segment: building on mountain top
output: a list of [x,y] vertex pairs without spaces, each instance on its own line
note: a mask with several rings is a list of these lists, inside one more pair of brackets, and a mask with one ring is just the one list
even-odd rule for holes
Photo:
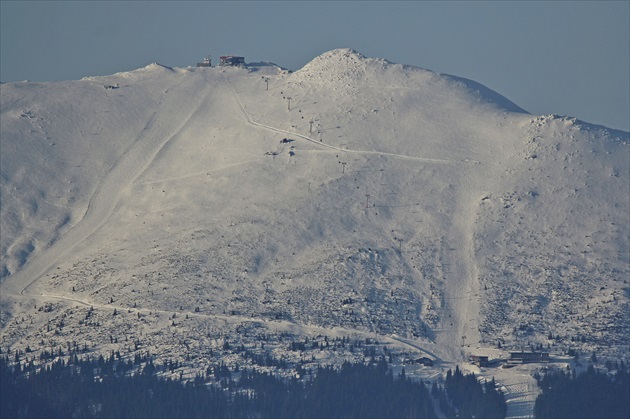
[[199,62],[197,63],[197,67],[211,67],[211,56],[209,55],[203,59],[203,62]]
[[245,61],[244,57],[236,56],[228,55],[230,56],[221,56],[219,66],[224,66],[245,67]]

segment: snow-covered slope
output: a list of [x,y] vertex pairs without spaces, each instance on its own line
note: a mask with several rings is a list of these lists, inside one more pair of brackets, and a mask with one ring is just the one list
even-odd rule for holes
[[[169,68],[154,64],[132,72],[59,83],[10,83],[1,85],[2,346],[35,348],[51,337],[50,322],[73,325],[55,334],[55,341],[88,340],[95,349],[111,350],[112,334],[153,339],[153,352],[166,351],[166,336],[210,337],[215,331],[257,321],[278,330],[370,333],[423,349],[446,362],[501,344],[506,348],[540,343],[625,354],[628,347],[629,135],[565,117],[530,115],[502,96],[472,81],[363,56],[351,49],[326,52],[293,74],[270,64],[248,68]],[[134,314],[126,318],[101,315],[98,331],[82,319],[90,306],[103,314],[115,309]],[[188,313],[190,320],[174,327],[170,313]],[[54,309],[40,310],[48,302]]]

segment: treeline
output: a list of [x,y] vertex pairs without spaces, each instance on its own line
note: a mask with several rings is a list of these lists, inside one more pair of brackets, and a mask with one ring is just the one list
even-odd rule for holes
[[504,395],[496,389],[496,384],[494,380],[486,381],[483,385],[479,383],[474,374],[464,375],[457,366],[453,374],[450,369],[447,373],[444,387],[445,391],[441,391],[435,382],[433,385],[432,392],[433,397],[438,400],[441,411],[448,417],[469,418],[506,418],[507,406]]
[[316,417],[354,417],[367,418],[400,417],[436,418],[434,400],[440,400],[439,409],[449,417],[505,417],[505,403],[501,395],[493,388],[494,382],[479,384],[473,375],[464,376],[457,368],[454,374],[449,371],[444,387],[434,384],[431,393],[424,384],[406,377],[404,370],[399,374],[393,374],[384,357],[369,365],[344,363],[340,368],[320,367],[309,373],[298,366],[294,378],[282,378],[272,374],[244,368],[232,372],[225,366],[218,366],[211,377],[200,375],[188,382],[161,377],[158,372],[168,372],[174,365],[155,365],[150,359],[140,365],[130,361],[117,360],[115,356],[95,360],[88,358],[79,359],[75,356],[67,361],[59,359],[40,369],[9,362],[9,357],[0,358],[0,418],[56,417],[115,418],[123,417],[166,418]]
[[613,374],[597,371],[592,365],[583,373],[577,375],[574,373],[561,371],[548,373],[542,377],[536,376],[542,392],[535,401],[534,414],[536,418],[630,418],[630,375],[627,367],[622,362],[618,370]]

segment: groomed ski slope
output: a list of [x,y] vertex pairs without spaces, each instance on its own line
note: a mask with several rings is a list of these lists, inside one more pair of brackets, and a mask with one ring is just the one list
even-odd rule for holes
[[[151,163],[162,147],[169,141],[174,139],[190,119],[201,115],[195,115],[209,88],[209,85],[195,96],[186,98],[178,97],[172,102],[168,98],[168,89],[164,92],[155,105],[154,110],[137,136],[129,141],[129,146],[115,163],[107,171],[98,182],[97,186],[90,198],[84,215],[69,231],[57,240],[40,255],[13,276],[7,286],[19,287],[13,289],[7,288],[7,292],[28,292],[28,287],[42,276],[71,251],[78,247],[92,234],[105,224],[117,205],[120,195]],[[190,113],[186,119],[174,118],[169,109],[173,108],[181,109],[180,115]]]
[[[40,315],[31,308],[51,300],[64,304],[156,313],[181,312],[211,324],[265,323],[280,330],[340,334],[353,330],[427,353],[444,365],[465,360],[469,354],[495,353],[498,340],[507,348],[534,343],[561,345],[582,332],[597,338],[583,343],[585,351],[607,347],[611,353],[628,344],[627,295],[623,291],[628,269],[628,135],[567,118],[533,116],[489,89],[467,80],[363,56],[349,49],[326,52],[293,74],[271,65],[248,68],[169,68],[154,64],[132,72],[60,83],[14,83],[2,85],[2,130],[1,177],[3,346],[35,346],[45,327],[62,312]],[[150,329],[126,323],[129,336],[164,336],[168,323]],[[114,321],[97,335],[88,334],[94,347],[110,348],[107,329],[118,327]],[[198,336],[197,326],[184,326],[179,335]],[[78,325],[65,339],[73,339],[85,332]],[[530,405],[535,393],[517,391]],[[514,407],[511,416],[524,415],[528,408]],[[16,320],[22,315],[33,319],[28,327]]]

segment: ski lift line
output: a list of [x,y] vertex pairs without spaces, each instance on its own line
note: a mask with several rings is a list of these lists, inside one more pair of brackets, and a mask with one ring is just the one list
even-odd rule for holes
[[478,164],[482,162],[467,159],[456,161],[458,160],[449,160],[419,157],[379,151],[356,150],[338,147],[321,142],[302,134],[267,125],[259,122],[254,121],[246,111],[238,95],[238,92],[235,88],[235,97],[242,113],[250,124],[262,127],[270,130],[295,136],[318,145],[319,146],[342,152],[361,154],[384,156],[389,156],[397,158],[436,163],[451,164],[463,163]]
[[236,96],[235,96],[240,109],[243,114],[248,122],[253,125],[258,126],[274,131],[279,132],[290,135],[299,137],[306,140],[318,145],[318,146],[327,148],[332,149],[338,151],[344,151],[344,150],[330,145],[319,142],[304,135],[290,131],[260,123],[253,120],[251,118],[244,108],[237,94]]

